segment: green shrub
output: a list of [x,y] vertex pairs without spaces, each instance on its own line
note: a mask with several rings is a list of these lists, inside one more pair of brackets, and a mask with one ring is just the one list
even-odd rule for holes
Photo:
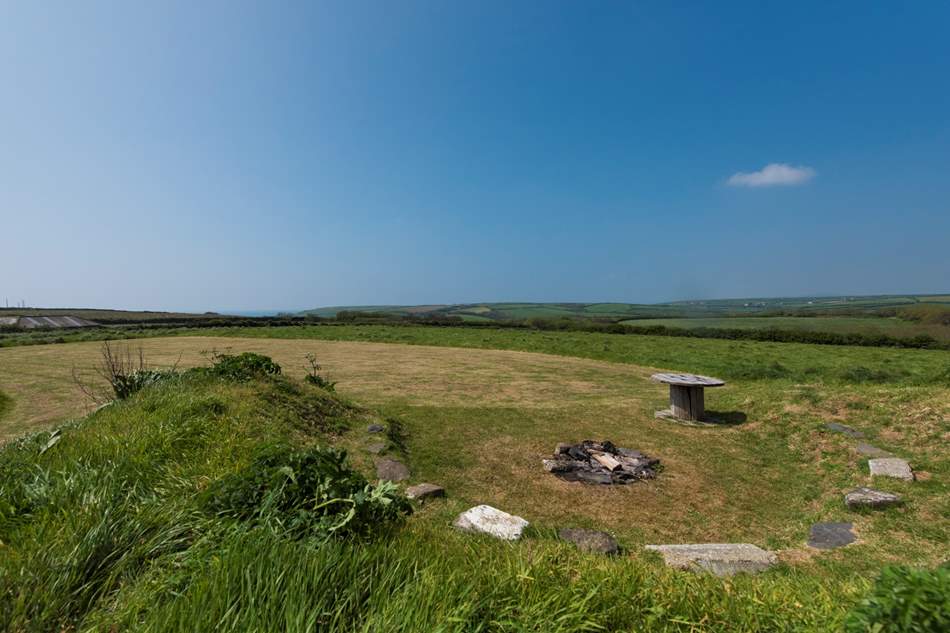
[[933,570],[915,569],[899,566],[885,567],[870,594],[848,616],[845,627],[846,633],[939,633],[950,631],[950,567],[946,565]]
[[381,482],[375,486],[370,485],[363,476],[349,467],[345,451],[329,448],[313,448],[294,450],[284,446],[275,446],[263,450],[247,468],[220,480],[208,490],[205,505],[206,509],[220,516],[228,516],[255,524],[268,526],[276,532],[296,538],[304,538],[322,542],[333,536],[369,536],[396,522],[412,511],[408,502],[391,482]]
[[269,357],[265,355],[249,352],[234,355],[211,352],[212,366],[209,368],[203,368],[198,371],[236,382],[243,382],[257,378],[281,374],[281,367]]

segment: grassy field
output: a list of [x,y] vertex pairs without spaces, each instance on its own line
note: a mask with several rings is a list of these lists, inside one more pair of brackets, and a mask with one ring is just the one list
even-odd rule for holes
[[[208,510],[208,499],[229,500],[215,495],[222,482],[251,471],[263,446],[278,443],[300,450],[316,444],[346,446],[359,457],[359,446],[371,439],[362,429],[375,415],[290,380],[256,380],[244,384],[184,379],[148,389],[129,401],[98,412],[89,419],[62,428],[58,437],[43,432],[0,450],[0,483],[5,503],[0,519],[0,622],[6,630],[147,631],[239,630],[270,631],[694,631],[829,630],[870,586],[864,575],[841,573],[832,582],[788,564],[759,577],[718,578],[670,571],[635,547],[614,560],[581,553],[554,539],[546,519],[529,514],[535,523],[526,540],[513,545],[455,533],[445,519],[467,504],[471,489],[449,487],[450,499],[423,507],[397,533],[369,521],[370,535],[312,541],[267,518],[290,518],[268,509],[256,520]],[[262,483],[267,494],[281,494],[293,471]],[[425,438],[417,429],[410,429],[410,461]],[[645,487],[628,487],[626,502],[656,493]]]
[[693,318],[744,315],[789,311],[807,313],[818,313],[844,310],[865,312],[871,314],[878,310],[934,304],[950,306],[948,295],[908,295],[816,297],[754,298],[682,301],[653,304],[609,303],[493,303],[402,306],[392,305],[356,306],[340,306],[317,308],[303,313],[332,318],[340,311],[385,313],[397,315],[432,316],[477,316],[493,320],[501,320],[566,317],[612,319],[661,317],[666,318]]
[[692,329],[701,328],[732,329],[773,329],[851,334],[884,335],[901,338],[909,338],[920,335],[928,335],[939,341],[950,341],[950,327],[938,324],[919,323],[895,317],[763,317],[747,316],[742,317],[686,318],[638,319],[623,321],[624,324],[643,327],[656,325],[674,328]]
[[743,380],[780,379],[808,382],[932,384],[950,385],[950,353],[936,350],[896,350],[892,348],[873,348],[649,336],[635,336],[589,332],[552,332],[523,329],[365,325],[319,325],[298,327],[216,328],[182,334],[266,338],[339,340],[526,351],[712,374],[722,378]]
[[[92,601],[82,629],[138,621],[140,630],[189,630],[197,621],[304,631],[314,609],[328,614],[324,630],[448,630],[549,630],[713,630],[833,630],[886,563],[932,567],[944,561],[950,533],[950,457],[945,449],[950,435],[950,352],[920,351],[502,330],[325,326],[231,331],[229,336],[188,336],[140,341],[146,354],[156,365],[207,365],[203,350],[254,351],[271,355],[293,380],[304,376],[305,354],[315,353],[342,395],[369,407],[381,419],[398,421],[406,437],[387,449],[411,465],[413,482],[432,481],[448,488],[448,499],[422,508],[392,543],[357,547],[340,543],[316,552],[266,535],[227,534],[206,549],[162,554],[143,571],[125,570],[112,579],[123,587]],[[364,445],[372,438],[356,432],[307,439],[268,417],[267,411],[299,412],[299,405],[244,384],[154,395],[95,414],[102,426],[78,426],[37,463],[51,472],[66,472],[88,450],[103,460],[137,460],[143,438],[182,458],[148,476],[160,478],[135,490],[156,490],[169,519],[193,511],[190,493],[245,462],[261,436],[333,443],[350,449],[357,467],[371,473]],[[36,444],[48,441],[43,430],[89,411],[71,380],[71,367],[90,368],[98,358],[97,342],[0,349],[0,390],[13,396],[13,409],[0,423],[0,436],[40,432]],[[662,459],[664,469],[656,480],[618,488],[593,488],[564,482],[544,472],[539,463],[557,442],[606,438]],[[760,576],[726,581],[667,571],[641,547],[649,542],[751,542],[778,552],[783,565]],[[886,512],[856,513],[842,506],[842,492],[871,482],[855,441],[824,429],[828,420],[850,424],[867,434],[867,441],[910,460],[920,479],[914,483],[874,481],[874,486],[906,495],[906,505]],[[707,394],[707,409],[726,414],[737,424],[704,428],[675,425],[652,417],[668,401],[665,387],[648,380],[653,369],[693,370],[723,376],[730,384]],[[494,505],[532,521],[531,538],[513,546],[456,534],[448,525],[459,512],[480,502]],[[2,534],[7,574],[58,534],[65,540],[37,559],[53,565],[96,518],[95,512],[53,532]],[[554,540],[553,531],[566,525],[610,530],[626,551],[617,561],[581,555]],[[821,553],[804,545],[811,522],[853,521],[859,542],[839,550]],[[350,612],[319,591],[310,575],[354,597]],[[176,440],[180,425],[193,418],[197,436]],[[235,595],[255,608],[227,611]],[[386,601],[365,593],[367,581],[386,593]],[[116,452],[107,447],[128,444],[136,448]]]

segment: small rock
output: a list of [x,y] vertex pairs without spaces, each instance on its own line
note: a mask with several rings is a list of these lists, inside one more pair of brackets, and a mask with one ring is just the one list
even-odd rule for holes
[[892,454],[879,448],[864,442],[859,442],[856,447],[857,452],[868,457],[890,457]]
[[428,499],[445,496],[445,489],[438,485],[426,483],[416,485],[406,488],[406,496],[410,499],[422,502]]
[[376,463],[377,475],[379,479],[391,481],[395,482],[400,481],[404,481],[410,477],[410,472],[407,466],[400,461],[388,458],[381,458]]
[[840,433],[850,437],[859,439],[865,437],[864,433],[857,430],[849,426],[835,422],[830,422],[825,425],[825,427],[833,432]]
[[913,473],[907,461],[899,458],[892,458],[881,458],[869,460],[869,467],[871,476],[884,476],[909,481],[913,481],[914,477]]
[[777,555],[751,544],[744,543],[732,544],[718,544],[647,545],[645,549],[660,552],[668,566],[676,568],[695,571],[704,570],[719,576],[728,576],[739,572],[755,573],[765,570],[777,562]]
[[570,528],[565,528],[558,531],[558,535],[560,539],[574,543],[581,551],[593,553],[600,553],[608,555],[616,555],[619,551],[619,547],[615,539],[605,532],[590,529]]
[[366,447],[367,451],[373,454],[379,454],[383,452],[387,448],[387,444],[383,442],[378,442],[370,444]]
[[833,549],[847,545],[855,541],[855,536],[852,531],[853,523],[848,523],[821,522],[811,526],[809,539],[807,543],[810,547],[821,549]]
[[530,523],[521,517],[515,516],[487,505],[478,505],[460,514],[453,524],[456,528],[464,531],[487,534],[503,540],[516,540],[520,538],[525,527]]
[[900,504],[902,500],[899,495],[884,492],[865,487],[861,487],[851,491],[845,495],[845,503],[847,507],[853,509],[865,507],[866,508],[884,508]]
[[380,424],[371,424],[367,426],[367,432],[372,433],[380,433],[384,431],[385,427]]

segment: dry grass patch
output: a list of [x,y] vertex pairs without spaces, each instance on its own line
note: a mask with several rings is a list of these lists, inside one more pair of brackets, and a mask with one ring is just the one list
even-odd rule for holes
[[[136,348],[141,347],[151,365],[189,367],[208,363],[202,353],[213,349],[256,352],[272,356],[290,376],[304,377],[307,353],[314,353],[342,393],[370,404],[394,402],[448,406],[516,406],[520,408],[557,408],[565,400],[579,399],[592,403],[621,403],[628,406],[638,401],[637,395],[660,390],[647,381],[649,370],[625,365],[515,351],[479,350],[372,343],[268,339],[242,339],[207,337],[173,337],[129,342]],[[8,439],[86,413],[92,406],[81,398],[71,376],[72,368],[89,369],[99,360],[100,342],[0,349],[0,389],[15,396],[15,406],[0,426],[0,439]]]

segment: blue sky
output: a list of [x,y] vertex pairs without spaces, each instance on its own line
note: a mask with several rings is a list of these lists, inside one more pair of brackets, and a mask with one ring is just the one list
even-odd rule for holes
[[497,301],[660,301],[689,298],[950,291],[950,4],[943,2],[884,3],[480,2],[165,2],[4,2],[0,12],[0,297],[36,305],[212,310],[316,307],[320,305]]

